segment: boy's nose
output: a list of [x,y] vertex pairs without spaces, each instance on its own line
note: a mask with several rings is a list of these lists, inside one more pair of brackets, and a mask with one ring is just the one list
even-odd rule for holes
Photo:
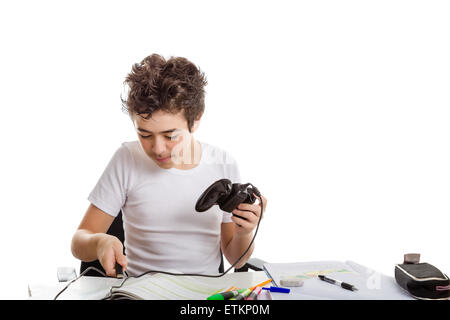
[[156,137],[152,148],[153,153],[157,155],[158,157],[161,156],[165,156],[166,146],[165,147],[165,142],[160,138]]

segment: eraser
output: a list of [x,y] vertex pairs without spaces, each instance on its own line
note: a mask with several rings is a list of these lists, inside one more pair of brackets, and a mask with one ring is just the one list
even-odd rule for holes
[[298,287],[303,286],[303,280],[299,279],[283,279],[279,281],[282,286],[291,287]]
[[57,270],[57,275],[59,282],[64,282],[72,280],[76,278],[77,276],[75,268],[71,267],[58,267]]

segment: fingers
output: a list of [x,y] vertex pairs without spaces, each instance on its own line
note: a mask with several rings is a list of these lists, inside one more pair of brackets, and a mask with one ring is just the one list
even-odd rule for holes
[[233,215],[231,218],[233,222],[237,224],[239,227],[240,233],[248,233],[252,232],[258,223],[259,217],[259,212],[257,209],[255,214],[255,212],[236,209],[232,211]]
[[116,272],[115,267],[116,260],[114,256],[114,254],[108,254],[102,259],[101,263],[105,271],[107,276],[114,277],[116,276]]
[[127,266],[127,260],[125,255],[121,254],[120,256],[116,258],[117,263],[119,263],[122,267],[124,272],[125,270],[126,272]]
[[258,219],[259,215],[260,214],[256,215],[254,212],[243,210],[236,209],[232,211],[232,213],[240,218],[242,218],[242,220],[247,221],[252,223],[256,223]]
[[249,232],[253,230],[255,226],[255,224],[243,219],[236,216],[232,216],[231,218],[233,222],[237,224],[240,227],[244,229],[245,229],[246,232]]
[[126,257],[123,255],[119,257],[116,257],[115,272],[115,277],[119,278],[123,278],[124,272],[125,274],[127,264]]
[[105,271],[107,276],[113,277],[117,277],[116,263],[120,264],[123,270],[121,271],[126,271],[127,267],[127,261],[126,257],[123,253],[123,247],[120,243],[120,245],[114,245],[106,250],[105,254],[100,261]]
[[[256,204],[240,203],[237,208],[232,211],[233,215],[231,219],[240,227],[244,229],[248,232],[251,232],[255,228],[258,223],[260,216],[262,220],[263,216],[261,216],[261,203]],[[263,196],[261,196],[262,203],[263,209],[264,213],[266,208],[267,203],[267,199]]]
[[[242,203],[238,205],[237,209],[239,210],[243,210],[250,211],[258,217],[260,217],[259,216],[261,212],[261,204],[254,204]],[[267,200],[266,198],[262,196],[263,203],[263,207],[264,213],[266,210]]]
[[249,211],[253,214],[259,217],[260,211],[260,207],[259,205],[244,203],[240,203],[235,210],[238,210]]
[[[123,246],[121,245],[119,246],[115,246],[114,249],[115,258],[114,269],[114,275],[112,275],[116,277],[120,272],[121,274],[126,271],[127,265],[127,261],[126,257],[123,253]],[[122,270],[117,270],[116,267],[116,263],[120,265]]]

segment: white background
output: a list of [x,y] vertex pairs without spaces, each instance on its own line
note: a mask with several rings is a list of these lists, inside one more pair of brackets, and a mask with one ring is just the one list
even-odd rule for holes
[[353,260],[389,275],[407,252],[419,252],[426,261],[449,273],[450,269],[448,248],[450,197],[450,109],[450,41],[450,4],[446,1],[223,1],[16,1],[0,3],[1,57],[0,61],[1,115],[1,233],[2,298],[26,298],[27,283],[55,282],[57,266],[80,266],[70,251],[71,238],[88,206],[87,197],[113,154],[122,142],[136,139],[130,120],[121,110],[119,95],[124,78],[134,63],[153,53],[169,56],[185,56],[207,74],[206,112],[195,138],[225,148],[238,160],[243,180],[255,184],[268,199],[268,207],[256,241],[255,256],[271,262],[293,262],[319,260]]

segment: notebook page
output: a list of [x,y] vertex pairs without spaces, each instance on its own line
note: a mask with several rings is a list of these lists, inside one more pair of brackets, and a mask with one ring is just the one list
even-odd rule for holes
[[188,276],[173,276],[159,273],[151,275],[145,275],[139,278],[129,278],[120,289],[113,289],[113,292],[124,292],[132,294],[133,296],[148,300],[203,300],[218,291],[224,289],[223,287],[215,285],[211,285]]

